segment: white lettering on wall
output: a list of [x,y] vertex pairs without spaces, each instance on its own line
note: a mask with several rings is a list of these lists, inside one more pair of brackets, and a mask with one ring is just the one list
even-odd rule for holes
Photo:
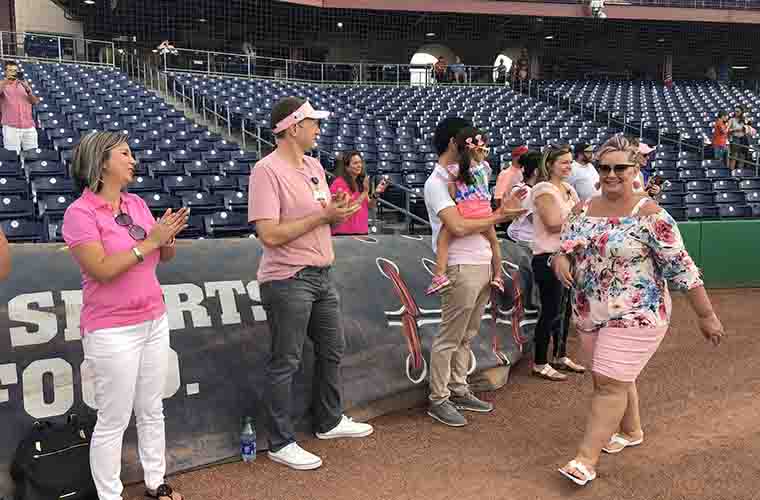
[[169,319],[169,325],[171,330],[188,328],[185,324],[183,312],[189,312],[192,320],[190,327],[207,327],[211,326],[211,319],[205,307],[200,304],[204,299],[204,294],[202,289],[198,286],[194,284],[178,284],[174,285],[164,285],[162,286]]
[[80,318],[83,300],[81,290],[67,290],[60,293],[65,306],[66,324],[64,331],[64,338],[66,341],[81,340],[80,323]]
[[[251,300],[259,304],[261,303],[260,287],[258,281],[255,280],[248,283],[247,288],[248,294]],[[266,313],[262,305],[255,305],[251,307],[255,321],[266,321],[267,317]]]
[[54,305],[52,291],[18,295],[8,302],[8,315],[10,320],[35,325],[36,329],[32,330],[26,326],[10,327],[10,338],[12,347],[17,347],[42,344],[48,342],[54,338],[58,331],[56,315],[52,312],[33,310],[28,306],[35,304],[42,308],[47,307],[51,309]]
[[[5,386],[14,385],[18,383],[16,364],[4,364],[0,366],[0,387]],[[0,389],[0,403],[9,402],[9,393],[7,389]]]
[[236,293],[242,295],[247,293],[242,281],[223,281],[209,282],[205,284],[206,297],[212,297],[218,294],[221,308],[221,320],[224,325],[241,323],[241,318],[236,301]]
[[[33,361],[23,372],[22,377],[24,400],[24,407],[27,413],[37,419],[46,418],[65,414],[72,407],[74,400],[73,373],[71,365],[65,360],[60,358]],[[44,402],[43,378],[46,373],[51,373],[53,380],[53,401],[49,403]]]

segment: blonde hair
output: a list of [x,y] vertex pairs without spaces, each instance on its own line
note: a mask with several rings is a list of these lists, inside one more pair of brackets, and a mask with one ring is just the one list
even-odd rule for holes
[[571,149],[569,145],[562,145],[558,146],[550,145],[545,148],[538,169],[538,173],[537,182],[548,182],[551,178],[551,168],[556,160],[561,156],[568,154],[572,154]]
[[639,143],[637,139],[629,139],[624,134],[620,133],[613,136],[609,139],[595,152],[594,157],[595,161],[600,161],[604,155],[616,152],[623,152],[628,154],[629,160],[632,163],[638,166],[642,159],[639,153]]
[[70,174],[75,183],[76,189],[80,192],[87,188],[96,193],[101,190],[104,166],[110,157],[111,150],[123,144],[128,143],[128,136],[120,132],[119,133],[100,131],[94,131],[83,137],[74,149],[70,170]]

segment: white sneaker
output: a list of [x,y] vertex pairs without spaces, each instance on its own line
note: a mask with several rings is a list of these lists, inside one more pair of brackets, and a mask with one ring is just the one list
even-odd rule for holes
[[316,433],[316,436],[320,439],[351,438],[366,437],[373,433],[373,428],[371,425],[363,423],[355,422],[349,417],[343,415],[339,423],[331,430],[325,433]]
[[285,465],[296,470],[310,470],[319,468],[322,464],[321,458],[303,449],[296,443],[292,443],[276,452],[269,451],[268,456],[271,460]]

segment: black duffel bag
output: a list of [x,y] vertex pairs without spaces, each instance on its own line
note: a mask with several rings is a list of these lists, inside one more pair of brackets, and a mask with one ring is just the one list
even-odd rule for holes
[[19,444],[11,468],[11,475],[14,481],[16,490],[15,500],[98,500],[97,493],[91,476],[89,455],[93,424],[83,422],[75,415],[70,415],[66,423],[59,424],[46,421],[38,421]]

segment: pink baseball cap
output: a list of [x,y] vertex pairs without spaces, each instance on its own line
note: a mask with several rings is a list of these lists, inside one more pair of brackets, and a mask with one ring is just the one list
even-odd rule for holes
[[655,149],[644,142],[640,142],[639,147],[639,153],[643,155],[646,155],[651,153]]
[[329,111],[319,111],[314,109],[308,101],[307,101],[292,113],[279,122],[277,124],[273,130],[273,133],[277,134],[298,123],[306,119],[313,119],[317,120],[329,117],[330,113]]

